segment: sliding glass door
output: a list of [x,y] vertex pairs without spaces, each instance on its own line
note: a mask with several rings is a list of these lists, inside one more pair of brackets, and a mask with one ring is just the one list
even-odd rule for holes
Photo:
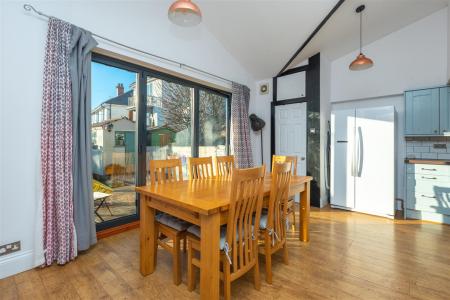
[[200,90],[199,95],[199,157],[218,156],[223,156],[228,154],[229,127],[229,116],[228,97],[208,91]]
[[[180,158],[183,166],[183,174],[187,177],[187,158],[192,156],[192,140],[193,136],[192,131],[192,117],[194,98],[194,88],[182,84],[152,76],[147,76],[146,87],[146,155],[147,165],[150,160],[156,160],[172,158]],[[150,184],[150,178],[147,174],[147,184]]]
[[132,105],[138,95],[136,88],[139,77],[139,73],[122,68],[108,65],[93,61],[92,66],[92,90],[91,113],[92,161],[92,168],[94,199],[95,219],[100,228],[105,227],[105,224],[116,224],[116,220],[125,218],[129,219],[137,216],[136,195],[134,190],[136,185],[136,139],[137,135],[136,118]]
[[229,154],[230,94],[198,84],[139,66],[94,53],[92,65],[92,100],[91,111],[92,159],[94,200],[97,228],[99,230],[139,220],[139,199],[134,190],[136,186],[150,184],[150,180],[148,168],[150,160],[158,159],[181,158],[184,176],[187,180],[187,157],[221,156]]

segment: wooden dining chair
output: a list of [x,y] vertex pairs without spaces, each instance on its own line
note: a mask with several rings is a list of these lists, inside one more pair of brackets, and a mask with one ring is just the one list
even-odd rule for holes
[[[155,218],[157,222],[155,225],[158,238],[154,248],[160,246],[172,255],[173,264],[172,269],[173,280],[174,284],[179,285],[181,282],[181,265],[180,252],[181,241],[183,241],[184,248],[186,251],[186,230],[191,224],[168,214],[158,212]],[[166,160],[150,160],[150,174],[151,184],[163,184],[171,182],[183,181],[182,164],[180,159],[170,159]],[[172,240],[172,244],[168,243]],[[154,253],[157,253],[156,248]]]
[[263,242],[262,247],[260,247],[260,253],[265,255],[266,267],[266,280],[268,283],[272,283],[272,265],[271,260],[272,254],[281,249],[284,249],[284,256],[283,260],[285,264],[288,264],[288,253],[286,241],[287,205],[290,181],[292,174],[292,164],[288,162],[284,163],[274,163],[272,170],[272,175],[271,190],[268,209],[263,210],[260,219],[260,235]]
[[190,180],[195,179],[204,179],[213,177],[213,168],[212,157],[208,157],[196,158],[192,157],[188,158],[188,170],[189,178]]
[[230,177],[235,167],[234,156],[230,155],[231,156],[217,156],[215,159],[215,168],[216,176],[219,177]]
[[[292,163],[292,175],[296,176],[297,174],[297,166],[298,160],[297,156],[287,156],[273,155],[272,160],[272,170],[275,163],[279,163],[290,162]],[[288,215],[292,215],[293,219],[293,224],[295,230],[296,221],[295,212],[295,198],[293,197],[289,197],[287,205],[287,209]]]
[[[249,271],[253,269],[254,285],[258,291],[260,288],[260,283],[258,257],[258,247],[257,236],[258,232],[254,232],[254,228],[253,224],[259,224],[263,199],[263,194],[265,167],[247,169],[234,169],[232,176],[230,203],[227,220],[227,225],[221,227],[220,234],[220,245],[221,279],[224,283],[224,299],[230,299],[231,295],[231,282],[239,278]],[[191,291],[195,289],[195,279],[194,266],[200,269],[200,262],[202,254],[200,252],[200,226],[194,225],[188,228],[188,273],[187,277],[188,281],[188,289]],[[200,253],[200,259],[194,257],[196,253]]]

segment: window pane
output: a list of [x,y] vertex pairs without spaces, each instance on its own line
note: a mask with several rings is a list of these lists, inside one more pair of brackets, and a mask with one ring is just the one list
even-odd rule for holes
[[216,156],[222,156],[227,155],[227,116],[228,112],[227,97],[206,91],[200,90],[199,109],[199,157]]
[[[149,160],[157,160],[171,158],[181,158],[183,166],[183,174],[187,179],[187,157],[191,157],[192,147],[192,137],[191,120],[192,106],[194,95],[194,89],[186,86],[152,77],[147,77],[147,111],[146,115],[147,135],[147,145],[146,149],[147,153],[147,167],[149,164]],[[150,178],[147,174],[147,184],[150,184]]]
[[135,173],[135,154],[136,124],[132,113],[133,107],[129,105],[129,99],[136,95],[136,86],[137,74],[126,70],[108,66],[97,62],[92,62],[92,91],[91,120],[92,156],[94,203],[97,223],[111,220],[130,215],[136,214]]

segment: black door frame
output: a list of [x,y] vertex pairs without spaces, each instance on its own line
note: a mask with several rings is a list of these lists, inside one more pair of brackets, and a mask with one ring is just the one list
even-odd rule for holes
[[[314,153],[320,153],[320,53],[308,58],[308,64],[287,70],[273,78],[273,100],[271,103],[271,153],[273,157],[275,153],[276,123],[275,106],[302,103],[307,102],[307,124],[306,133],[307,151],[305,154],[307,158],[307,176],[313,176],[313,180],[311,184],[311,205],[320,207],[320,154],[318,163]],[[281,77],[294,74],[301,72],[306,72],[306,83],[305,85],[306,93],[305,97],[282,100],[277,100],[277,80]],[[271,158],[272,165],[272,157]]]

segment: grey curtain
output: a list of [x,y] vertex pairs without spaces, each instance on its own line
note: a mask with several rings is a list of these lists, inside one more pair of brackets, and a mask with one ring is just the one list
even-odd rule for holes
[[232,87],[231,117],[232,135],[234,154],[239,168],[246,168],[253,167],[253,161],[251,144],[250,133],[249,115],[248,115],[250,96],[250,89],[246,86],[233,82]]
[[97,242],[96,235],[92,183],[92,175],[91,134],[90,130],[91,122],[91,81],[90,77],[91,69],[91,51],[97,44],[91,33],[72,25],[70,64],[70,70],[72,89],[72,98],[73,138],[73,193],[74,219],[77,241],[77,247],[79,251],[85,250]]

